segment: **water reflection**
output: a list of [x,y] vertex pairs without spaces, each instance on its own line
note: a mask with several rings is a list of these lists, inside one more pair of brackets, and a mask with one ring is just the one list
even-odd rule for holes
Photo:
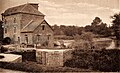
[[114,49],[115,47],[115,41],[113,39],[109,47],[105,48],[108,49]]
[[0,68],[0,73],[28,73],[26,72],[18,71],[6,69]]

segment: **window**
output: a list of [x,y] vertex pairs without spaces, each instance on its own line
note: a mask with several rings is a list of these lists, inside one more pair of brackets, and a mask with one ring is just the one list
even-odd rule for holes
[[37,40],[39,43],[40,39],[40,35],[37,35]]
[[7,28],[5,27],[4,31],[5,29],[5,33],[7,33]]
[[20,37],[18,37],[18,41],[20,44]]
[[14,18],[14,23],[16,23],[16,18]]
[[45,28],[45,25],[42,25],[42,30],[46,29]]
[[6,18],[4,22],[6,25],[7,21]]
[[16,27],[14,25],[14,33],[16,33]]
[[28,37],[29,36],[25,35],[25,40],[28,45]]
[[16,35],[13,35],[13,39],[17,38],[16,37]]
[[50,35],[48,35],[48,41],[50,39]]

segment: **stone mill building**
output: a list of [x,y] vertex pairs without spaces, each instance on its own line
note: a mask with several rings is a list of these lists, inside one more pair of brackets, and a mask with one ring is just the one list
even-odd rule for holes
[[[2,17],[3,25],[2,23],[4,30],[4,38],[7,37],[8,37],[13,41],[10,43],[14,44],[16,50],[16,45],[16,44],[22,46],[20,47],[17,46],[21,50],[27,50],[27,52],[25,52],[25,55],[30,55],[26,58],[28,59],[33,55],[26,53],[29,52],[31,53],[32,48],[34,50],[35,50],[34,56],[37,62],[44,65],[49,66],[57,67],[62,66],[64,66],[64,62],[72,57],[71,52],[72,52],[71,49],[59,48],[54,47],[53,43],[54,41],[53,31],[52,27],[48,24],[44,17],[46,16],[38,10],[38,4],[34,3],[29,3],[21,5],[15,7],[9,8],[3,13],[2,12]],[[24,43],[24,47],[23,45]],[[37,46],[37,50],[36,48]]]
[[53,29],[51,27],[44,18],[45,16],[44,14],[39,11],[38,10],[38,4],[34,3],[29,3],[21,5],[15,7],[9,8],[3,13],[2,14],[3,23],[4,29],[4,38],[7,37],[9,37],[12,41],[12,43],[24,44],[31,45],[36,45],[34,44],[44,47],[53,47]]

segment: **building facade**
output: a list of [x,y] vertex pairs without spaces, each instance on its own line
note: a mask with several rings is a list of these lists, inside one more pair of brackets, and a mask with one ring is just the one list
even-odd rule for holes
[[4,37],[10,37],[12,41],[12,43],[17,43],[21,44],[34,45],[34,44],[45,47],[53,47],[53,29],[51,27],[44,18],[46,16],[39,11],[38,10],[38,4],[31,3],[27,3],[27,4],[22,5],[10,8],[8,8],[3,14],[2,12],[2,17],[4,24],[3,22],[4,28]]

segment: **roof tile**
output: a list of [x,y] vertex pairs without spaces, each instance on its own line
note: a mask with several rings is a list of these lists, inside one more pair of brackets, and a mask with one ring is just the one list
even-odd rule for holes
[[5,15],[10,15],[18,13],[25,13],[30,14],[41,15],[45,15],[39,11],[30,4],[28,3],[23,5],[22,5],[10,8],[6,10],[3,14],[3,15],[7,16]]
[[28,25],[24,27],[21,32],[31,32],[35,30],[44,20],[45,22],[44,18],[43,20],[39,20],[31,21],[27,24]]

